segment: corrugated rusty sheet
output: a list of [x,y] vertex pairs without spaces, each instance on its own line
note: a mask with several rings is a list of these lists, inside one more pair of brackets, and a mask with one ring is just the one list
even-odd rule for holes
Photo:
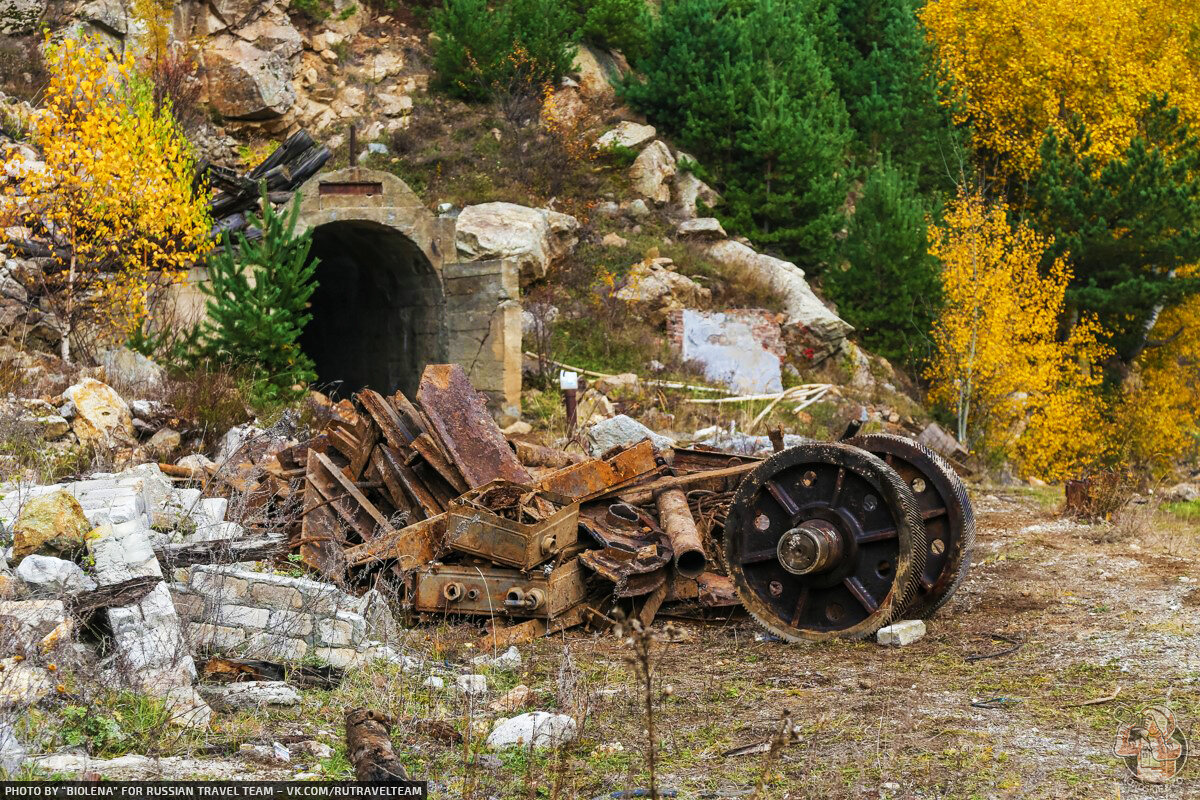
[[484,400],[472,385],[464,369],[459,365],[427,365],[418,388],[417,399],[439,439],[470,488],[477,488],[498,478],[521,484],[531,484],[532,478],[517,459],[486,407]]

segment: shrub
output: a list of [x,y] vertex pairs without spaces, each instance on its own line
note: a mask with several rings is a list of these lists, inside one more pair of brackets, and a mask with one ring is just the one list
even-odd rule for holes
[[202,325],[202,354],[213,360],[243,366],[253,372],[252,400],[257,403],[271,402],[297,395],[296,385],[304,386],[316,379],[313,364],[300,348],[299,337],[312,315],[307,312],[308,302],[317,285],[314,279],[318,259],[309,260],[311,232],[297,235],[295,229],[299,211],[298,197],[287,214],[276,213],[263,187],[262,216],[250,215],[248,226],[262,230],[262,238],[252,242],[239,231],[236,243],[226,233],[222,249],[209,259],[211,284],[200,286],[210,299],[207,304],[208,318]]
[[486,0],[445,0],[444,6],[433,14],[432,25],[437,41],[434,57],[437,86],[447,93],[466,99],[488,99],[500,88],[518,83],[539,88],[546,82],[555,82],[571,69],[575,53],[576,19],[567,7],[556,0],[511,0],[490,9]]

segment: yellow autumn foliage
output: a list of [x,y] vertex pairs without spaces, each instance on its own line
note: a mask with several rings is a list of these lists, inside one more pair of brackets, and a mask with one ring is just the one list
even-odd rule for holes
[[1038,268],[1049,242],[1023,223],[1012,228],[1004,203],[987,201],[978,193],[963,191],[948,210],[943,225],[930,230],[930,252],[941,261],[944,308],[934,327],[935,356],[928,372],[931,402],[956,414],[959,439],[976,452],[1012,459],[1022,474],[1053,481],[1071,476],[1100,457],[1108,443],[1103,404],[1097,391],[1103,376],[1095,366],[1109,354],[1096,321],[1085,318],[1076,323],[1066,342],[1058,342],[1058,329],[1070,272],[1063,259],[1057,260],[1044,275]]
[[1063,135],[1072,115],[1079,114],[1093,138],[1093,153],[1103,160],[1123,150],[1135,131],[1137,118],[1152,95],[1166,95],[1192,124],[1200,122],[1200,3],[1171,0],[930,0],[919,13],[943,68],[963,95],[958,121],[972,123],[977,146],[1001,156],[1001,173],[1027,177],[1038,164],[1038,150],[1048,127]]
[[117,57],[97,43],[70,39],[57,43],[46,40],[45,59],[50,78],[31,139],[42,153],[44,168],[30,168],[16,150],[0,171],[16,178],[5,184],[3,205],[10,222],[54,237],[56,268],[47,269],[47,290],[63,332],[62,356],[69,360],[72,341],[82,323],[90,326],[87,334],[123,338],[144,322],[149,288],[181,280],[187,269],[210,250],[207,193],[195,187],[193,153],[168,110],[157,113],[148,81],[137,75],[131,56]]
[[[1114,449],[1129,463],[1160,473],[1168,471],[1182,455],[1200,450],[1200,313],[1200,296],[1193,296],[1180,305],[1163,312],[1151,334],[1151,339],[1163,342],[1161,346],[1147,348],[1135,363],[1132,373],[1126,381],[1116,411],[1117,426]],[[1187,271],[1194,275],[1198,270],[1194,267]]]

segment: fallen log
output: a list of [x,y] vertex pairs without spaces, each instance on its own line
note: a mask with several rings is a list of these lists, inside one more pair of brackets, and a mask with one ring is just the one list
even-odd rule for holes
[[407,772],[393,750],[390,735],[394,722],[392,717],[383,712],[362,708],[349,710],[346,715],[347,757],[354,769],[357,780],[366,782],[385,783],[397,783],[408,780]]
[[129,606],[137,603],[152,591],[163,579],[157,576],[145,576],[98,588],[92,591],[76,594],[67,601],[68,608],[75,617],[85,620],[96,612],[104,608]]
[[163,545],[155,550],[155,554],[161,563],[168,567],[181,567],[198,564],[225,564],[243,561],[253,561],[269,559],[285,551],[288,545],[286,538],[281,536],[270,536],[247,540],[236,540],[228,539]]

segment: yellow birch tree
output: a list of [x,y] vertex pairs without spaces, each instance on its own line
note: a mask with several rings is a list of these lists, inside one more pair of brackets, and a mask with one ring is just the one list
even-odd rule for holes
[[955,106],[960,122],[971,122],[977,146],[1000,157],[999,172],[1025,178],[1037,167],[1039,148],[1048,127],[1063,137],[1073,115],[1079,115],[1092,135],[1092,153],[1102,161],[1121,152],[1137,129],[1137,121],[1152,96],[1165,95],[1193,124],[1200,119],[1200,3],[1171,0],[930,0],[919,13],[941,64],[963,96],[963,104]]
[[1023,474],[1053,480],[1068,476],[1101,457],[1106,443],[1099,370],[1091,367],[1108,355],[1095,321],[1085,318],[1077,322],[1064,342],[1057,338],[1069,272],[1063,259],[1056,260],[1044,275],[1038,268],[1049,242],[1022,223],[1012,228],[1004,203],[988,203],[980,193],[962,191],[948,210],[943,225],[931,230],[930,252],[941,261],[944,307],[934,327],[935,356],[927,375],[931,382],[930,401],[956,415],[958,439],[973,450],[1013,458]]
[[44,270],[44,294],[52,305],[62,335],[61,356],[70,362],[73,339],[99,337],[125,337],[143,323],[147,313],[145,296],[152,285],[180,281],[189,266],[210,250],[207,192],[196,187],[193,156],[168,107],[156,111],[149,82],[137,74],[130,56],[117,57],[96,43],[71,39],[56,43],[46,40],[45,57],[50,79],[32,137],[42,154],[43,166],[28,165],[17,153],[0,170],[14,177],[4,185],[3,212],[14,223],[51,242],[53,264]]

